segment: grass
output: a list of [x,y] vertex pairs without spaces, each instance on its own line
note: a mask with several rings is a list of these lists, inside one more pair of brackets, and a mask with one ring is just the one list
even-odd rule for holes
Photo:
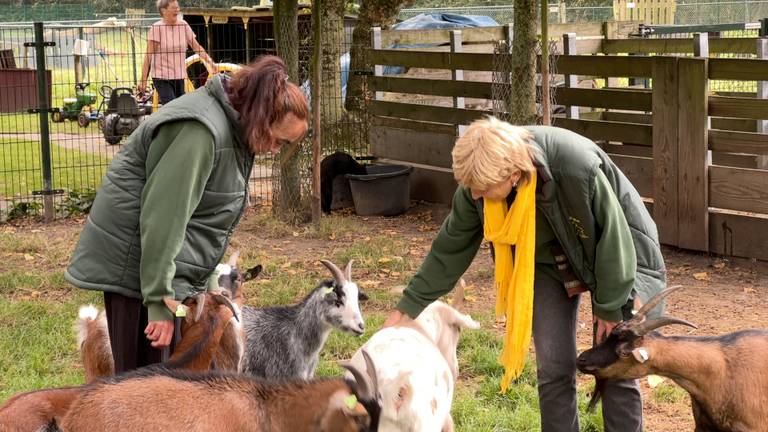
[[[42,179],[41,152],[39,143],[32,141],[13,141],[5,139],[0,139],[0,189],[0,195],[11,198],[15,196],[29,196],[33,190],[42,189]],[[51,154],[54,188],[77,189],[87,187],[96,188],[100,183],[102,177],[109,163],[110,159],[104,156],[65,148],[52,143],[51,148]]]
[[[78,307],[86,303],[102,304],[100,293],[71,288],[63,279],[63,271],[77,239],[76,230],[53,237],[46,226],[41,229],[17,229],[0,232],[0,247],[5,258],[0,265],[0,376],[0,402],[19,392],[48,387],[75,385],[83,382],[82,367],[78,358],[73,325]],[[264,245],[258,232],[236,231],[233,248],[241,251],[241,267],[263,264],[265,270],[257,279],[244,285],[248,304],[260,306],[294,303],[301,299],[328,275],[325,269],[310,263],[313,254],[328,251],[338,263],[350,258],[360,259],[360,266],[352,274],[366,274],[374,280],[385,270],[398,268],[411,275],[420,257],[411,256],[404,247],[410,236],[393,234],[373,236],[367,241],[352,242],[344,239],[345,235],[367,236],[373,229],[356,218],[328,219],[329,228],[299,229],[297,237],[291,232],[282,238],[293,243],[300,243],[308,249],[300,256],[293,250],[271,252],[271,245],[283,245],[279,238]],[[502,345],[497,330],[493,329],[494,314],[490,310],[472,316],[482,324],[482,329],[463,331],[458,350],[460,377],[456,386],[452,412],[457,432],[494,431],[539,431],[539,415],[534,362],[529,358],[522,375],[504,395],[500,393],[501,366],[496,362]],[[400,282],[397,278],[387,274],[383,284],[365,289],[373,299],[362,304],[366,327],[366,333],[361,338],[333,331],[322,351],[317,376],[337,376],[344,372],[337,362],[350,357],[381,325],[389,309],[398,295],[386,287]],[[600,413],[586,413],[587,389],[578,388],[578,404],[582,431],[599,431],[603,429]],[[664,403],[676,403],[686,396],[681,390],[671,385],[663,384],[656,389],[653,397]],[[253,224],[257,220],[276,226],[280,224],[263,215],[250,214],[243,223]],[[395,251],[401,251],[402,263],[380,259],[393,256]],[[339,227],[338,233],[329,227]]]
[[673,383],[662,383],[653,390],[652,397],[656,402],[665,403],[679,403],[687,400],[689,396],[685,390]]

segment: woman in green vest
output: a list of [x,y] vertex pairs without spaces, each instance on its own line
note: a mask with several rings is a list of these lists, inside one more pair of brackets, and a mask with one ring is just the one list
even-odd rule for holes
[[205,291],[215,268],[225,253],[231,234],[247,206],[248,184],[255,154],[277,152],[283,145],[295,145],[308,131],[308,104],[301,90],[288,80],[286,67],[279,57],[263,55],[231,76],[217,74],[201,88],[175,100],[143,121],[113,160],[104,178],[65,276],[74,286],[103,292],[116,373],[161,361],[166,356],[174,334],[173,316],[163,304],[163,297],[172,296],[179,300]]
[[[459,184],[449,214],[432,244],[432,248],[384,326],[416,317],[427,305],[450,291],[472,262],[484,238],[491,243],[495,269],[496,314],[506,320],[506,333],[500,360],[506,370],[501,384],[503,391],[521,374],[533,335],[536,357],[542,431],[578,432],[576,392],[576,327],[581,293],[589,291],[591,297],[595,343],[604,339],[633,309],[666,286],[666,273],[656,228],[637,191],[597,144],[573,132],[553,127],[516,127],[491,117],[472,123],[452,151],[454,176]],[[606,431],[636,432],[642,430],[642,402],[636,381],[608,382],[603,394],[603,414]]]

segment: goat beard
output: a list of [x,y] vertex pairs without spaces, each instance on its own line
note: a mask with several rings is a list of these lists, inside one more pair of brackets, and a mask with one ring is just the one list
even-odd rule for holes
[[606,380],[595,377],[595,387],[587,406],[587,412],[594,412],[596,407],[602,396],[606,384]]

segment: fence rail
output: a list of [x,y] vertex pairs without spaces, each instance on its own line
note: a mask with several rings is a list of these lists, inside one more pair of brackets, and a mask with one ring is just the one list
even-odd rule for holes
[[[601,144],[649,203],[664,243],[690,249],[768,259],[764,246],[768,240],[768,100],[768,59],[716,58],[680,56],[680,52],[711,55],[762,54],[765,38],[729,38],[715,39],[699,38],[662,40],[639,39],[624,43],[609,39],[602,45],[612,52],[595,55],[559,55],[552,61],[559,75],[580,78],[553,89],[558,106],[580,108],[553,117],[554,125],[573,130]],[[375,157],[414,164],[416,176],[412,194],[438,194],[448,201],[455,183],[450,174],[450,150],[457,135],[456,128],[488,114],[488,110],[418,104],[397,94],[492,99],[497,82],[448,79],[420,78],[417,68],[415,74],[373,77],[368,83],[380,97],[370,103],[370,111],[377,119],[371,131],[371,147]],[[481,77],[483,69],[491,74],[503,53],[438,52],[422,50],[373,49],[368,53],[374,64],[434,69],[473,71]],[[710,90],[711,81],[737,80],[757,83],[757,91],[727,91],[717,94]],[[611,87],[585,88],[576,85],[589,77],[615,77]],[[678,57],[611,55],[626,50],[663,53],[672,50]],[[627,78],[650,79],[650,88],[627,88]]]

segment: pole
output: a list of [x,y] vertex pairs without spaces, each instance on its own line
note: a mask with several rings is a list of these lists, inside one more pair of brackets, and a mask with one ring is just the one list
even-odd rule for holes
[[322,25],[321,0],[314,0],[312,9],[313,29],[313,59],[314,70],[312,76],[311,92],[313,121],[312,150],[313,171],[311,210],[313,222],[319,226],[321,218],[321,197],[320,158],[322,150],[321,147],[321,99],[322,49]]
[[48,98],[45,56],[44,30],[42,22],[34,22],[34,28],[35,36],[36,72],[38,91],[38,108],[40,132],[42,175],[43,173],[43,188],[41,192],[43,196],[43,203],[44,217],[46,221],[51,221],[54,217],[54,211],[52,189],[52,170],[49,126],[48,119],[48,115],[50,107]]

